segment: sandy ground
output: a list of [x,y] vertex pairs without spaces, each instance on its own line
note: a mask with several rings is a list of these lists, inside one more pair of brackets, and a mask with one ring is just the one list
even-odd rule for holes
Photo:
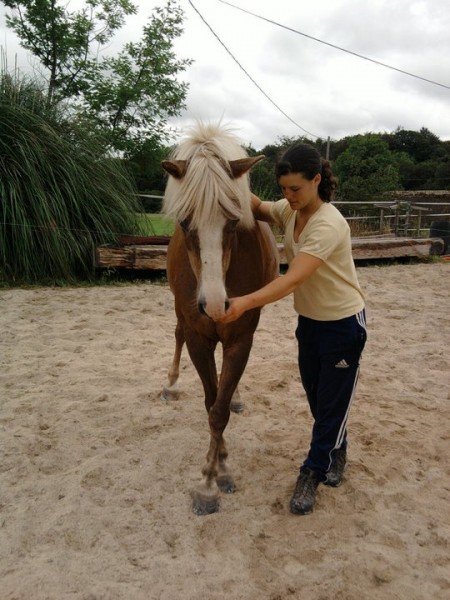
[[450,382],[450,267],[447,263],[358,267],[359,278],[367,294],[369,337],[362,363],[362,374],[349,425],[349,464],[344,484],[338,490],[320,486],[315,513],[302,517],[290,515],[288,505],[299,465],[307,451],[311,423],[296,367],[295,318],[290,297],[264,309],[241,390],[246,412],[232,415],[226,435],[237,492],[222,498],[220,512],[203,518],[192,515],[190,491],[199,479],[208,443],[208,429],[199,380],[186,354],[182,354],[181,399],[167,403],[159,399],[173,353],[174,302],[167,286],[148,283],[118,287],[0,290],[1,411],[0,540],[0,600],[219,600],[288,600],[442,600],[450,598],[449,396]]

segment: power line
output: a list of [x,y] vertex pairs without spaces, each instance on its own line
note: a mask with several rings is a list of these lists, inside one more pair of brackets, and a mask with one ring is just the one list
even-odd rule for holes
[[378,65],[395,71],[403,74],[444,88],[450,90],[450,86],[417,75],[379,61],[365,56],[325,41],[289,27],[257,14],[230,3],[225,0],[218,0],[222,3],[262,20],[305,37],[312,40],[325,45]]
[[309,135],[316,139],[321,137],[310,132],[300,125],[287,114],[280,106],[276,104],[247,71],[241,64],[222,41],[219,37],[207,22],[195,6],[191,0],[189,0],[189,3],[200,18],[208,28],[217,40],[231,57],[234,61],[264,96],[268,99],[275,108],[280,112],[292,123],[300,129]]

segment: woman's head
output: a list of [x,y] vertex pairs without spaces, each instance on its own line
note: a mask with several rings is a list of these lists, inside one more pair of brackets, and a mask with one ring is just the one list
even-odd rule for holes
[[281,177],[296,173],[300,174],[308,181],[318,181],[318,191],[319,197],[326,202],[332,201],[336,187],[336,180],[332,172],[329,161],[321,158],[317,150],[312,145],[299,143],[286,150],[279,161],[276,165],[275,170],[276,177],[279,182]]

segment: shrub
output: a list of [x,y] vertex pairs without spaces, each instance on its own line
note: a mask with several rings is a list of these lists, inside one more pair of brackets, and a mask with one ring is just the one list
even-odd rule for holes
[[94,274],[93,254],[96,245],[113,241],[118,233],[140,233],[136,213],[139,208],[133,183],[119,161],[105,156],[104,147],[101,140],[95,138],[66,118],[61,107],[50,105],[38,83],[3,72],[0,75],[0,273],[3,278],[15,280],[36,281],[47,279],[72,280],[78,277],[89,278]]

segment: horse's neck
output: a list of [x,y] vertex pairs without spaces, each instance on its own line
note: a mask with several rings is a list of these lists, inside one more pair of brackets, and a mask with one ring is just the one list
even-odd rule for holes
[[250,229],[238,229],[235,243],[232,250],[231,265],[234,271],[238,271],[245,277],[253,276],[264,285],[276,277],[279,271],[279,254],[275,239],[268,223],[256,221],[254,227]]

